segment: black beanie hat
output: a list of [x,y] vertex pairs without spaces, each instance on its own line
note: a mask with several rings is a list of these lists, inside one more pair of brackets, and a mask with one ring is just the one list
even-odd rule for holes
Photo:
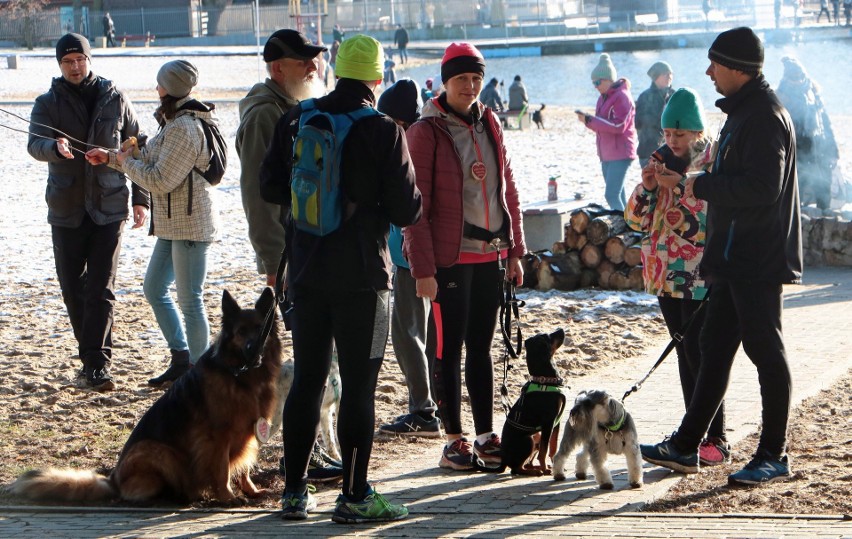
[[60,38],[56,45],[56,59],[60,62],[65,55],[73,53],[81,53],[91,60],[91,51],[90,44],[85,36],[75,33],[68,33]]
[[758,36],[749,27],[738,27],[719,34],[713,43],[708,53],[709,59],[723,66],[750,74],[756,75],[760,73],[764,60],[764,47]]
[[411,124],[419,119],[421,106],[420,92],[416,82],[410,79],[400,79],[390,87],[383,91],[378,100],[377,106],[377,110],[387,115],[393,119],[402,121],[406,123]]

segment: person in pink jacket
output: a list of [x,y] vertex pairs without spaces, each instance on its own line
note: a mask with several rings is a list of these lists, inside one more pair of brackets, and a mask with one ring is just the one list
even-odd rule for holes
[[[495,114],[478,101],[485,72],[485,62],[480,52],[468,43],[453,43],[446,50],[442,60],[441,77],[446,91],[424,104],[421,117],[406,133],[418,187],[423,197],[423,216],[420,221],[404,229],[404,252],[410,264],[418,296],[431,298],[437,341],[433,371],[434,389],[446,435],[446,443],[439,463],[440,467],[461,470],[474,469],[474,461],[486,467],[500,466],[501,442],[493,427],[494,374],[490,351],[496,326],[500,297],[501,268],[505,267],[505,278],[520,283],[524,274],[519,261],[525,250],[518,193],[504,145],[500,123]],[[470,400],[476,438],[472,444],[463,435],[461,419],[461,357],[465,345],[465,382]]]
[[626,205],[627,197],[624,187],[626,173],[631,164],[637,157],[638,140],[635,125],[635,105],[630,92],[630,81],[624,78],[618,79],[616,70],[609,55],[605,53],[600,56],[599,62],[590,75],[599,95],[594,116],[577,110],[578,119],[588,128],[596,133],[597,150],[606,184],[605,195],[606,202],[611,209],[623,211]]

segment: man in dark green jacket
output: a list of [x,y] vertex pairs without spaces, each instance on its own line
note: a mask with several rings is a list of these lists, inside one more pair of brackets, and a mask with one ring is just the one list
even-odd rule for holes
[[[100,391],[114,389],[114,383],[108,368],[112,359],[114,286],[124,224],[129,215],[128,202],[130,191],[125,175],[105,165],[91,166],[82,155],[92,147],[117,148],[124,140],[139,133],[139,127],[132,104],[110,81],[95,75],[90,69],[91,58],[90,45],[84,36],[71,33],[60,38],[55,49],[62,76],[54,79],[50,90],[37,98],[32,112],[28,150],[35,159],[49,163],[46,196],[57,274],[83,366],[80,374],[89,386]],[[143,226],[147,218],[149,199],[148,192],[132,183],[133,229]]]
[[708,309],[701,335],[701,365],[692,400],[676,434],[660,444],[641,446],[644,460],[687,473],[698,472],[699,460],[696,450],[726,392],[734,357],[740,344],[757,369],[762,403],[762,429],[757,451],[745,468],[727,477],[730,485],[747,486],[787,479],[791,474],[785,447],[792,385],[782,334],[782,284],[801,283],[803,265],[796,160],[796,141],[792,120],[761,73],[764,55],[762,43],[750,28],[735,28],[719,35],[709,50],[710,66],[706,71],[723,97],[715,103],[727,116],[712,169],[708,174],[686,180],[684,196],[708,201],[707,238],[700,270],[711,287]]

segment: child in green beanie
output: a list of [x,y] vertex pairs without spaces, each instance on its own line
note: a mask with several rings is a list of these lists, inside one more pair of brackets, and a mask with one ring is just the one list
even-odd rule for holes
[[[709,292],[698,270],[704,249],[706,222],[706,201],[683,196],[683,183],[688,174],[700,173],[708,168],[711,162],[710,141],[705,134],[705,117],[700,98],[693,90],[682,88],[673,94],[663,111],[661,119],[666,145],[655,152],[642,170],[642,180],[632,193],[625,211],[625,220],[630,227],[645,234],[642,244],[643,275],[647,292],[656,295],[665,321],[670,334],[683,333],[683,339],[676,347],[683,395],[687,408],[691,401],[701,361],[699,336],[705,314],[698,309]],[[730,461],[730,447],[725,438],[723,403],[712,422],[705,439],[699,446],[699,459],[702,466],[718,465]],[[679,159],[685,170],[673,170],[665,164],[676,160],[665,158],[667,152]],[[685,332],[682,328],[697,310],[696,315]]]

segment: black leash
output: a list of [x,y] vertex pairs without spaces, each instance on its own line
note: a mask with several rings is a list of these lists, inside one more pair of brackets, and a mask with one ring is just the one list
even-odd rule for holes
[[[520,324],[519,308],[524,306],[525,302],[517,299],[515,281],[507,279],[507,270],[500,258],[499,245],[499,239],[494,239],[494,244],[497,249],[498,276],[500,285],[499,289],[500,299],[500,311],[499,316],[501,333],[506,350],[503,357],[504,369],[502,382],[500,387],[501,403],[507,414],[511,407],[508,392],[508,372],[512,368],[508,358],[518,359],[521,354],[523,340]],[[517,341],[514,346],[512,342],[513,326]]]
[[624,395],[621,400],[622,404],[628,396],[640,389],[644,383],[651,375],[662,363],[670,353],[683,339],[686,332],[694,320],[703,308],[710,296],[710,290],[708,289],[707,293],[699,306],[686,321],[680,329],[673,336],[659,358],[646,375],[639,381],[634,384]]

